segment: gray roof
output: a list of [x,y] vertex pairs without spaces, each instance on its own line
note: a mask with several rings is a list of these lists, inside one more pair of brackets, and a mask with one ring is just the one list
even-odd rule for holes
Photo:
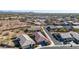
[[67,33],[60,33],[61,37],[64,38],[72,38],[72,37],[69,32]]
[[[20,41],[19,41],[22,47],[25,46],[32,44],[36,44],[35,43],[28,35],[24,34],[21,35],[17,38],[20,38]],[[25,36],[26,36],[26,37],[25,38]]]
[[75,32],[71,32],[71,33],[75,39],[76,38],[78,41],[79,39],[79,34]]

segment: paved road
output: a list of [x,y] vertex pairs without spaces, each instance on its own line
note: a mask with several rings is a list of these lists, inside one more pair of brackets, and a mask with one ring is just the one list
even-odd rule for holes
[[52,47],[44,47],[39,49],[79,49],[79,46],[71,46],[73,47],[69,46],[56,46]]

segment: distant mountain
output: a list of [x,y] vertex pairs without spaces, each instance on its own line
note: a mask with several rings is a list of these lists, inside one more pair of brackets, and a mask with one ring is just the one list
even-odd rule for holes
[[42,12],[45,10],[41,11],[30,11],[26,10],[28,11],[24,10],[0,10],[0,14],[26,14],[36,16],[68,16],[72,15],[76,16],[79,15],[79,13],[56,13],[58,12],[55,13],[51,11],[48,13],[49,12],[45,13],[47,12]]

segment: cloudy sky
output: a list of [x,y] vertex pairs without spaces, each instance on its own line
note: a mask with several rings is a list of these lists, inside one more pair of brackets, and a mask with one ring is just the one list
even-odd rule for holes
[[77,0],[0,0],[0,10],[15,10],[24,11],[28,11],[41,12],[68,12],[75,13],[79,13],[79,1]]

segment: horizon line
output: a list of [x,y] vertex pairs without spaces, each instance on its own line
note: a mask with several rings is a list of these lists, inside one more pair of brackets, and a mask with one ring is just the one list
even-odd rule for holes
[[28,12],[41,13],[79,13],[79,10],[0,10],[2,12]]

